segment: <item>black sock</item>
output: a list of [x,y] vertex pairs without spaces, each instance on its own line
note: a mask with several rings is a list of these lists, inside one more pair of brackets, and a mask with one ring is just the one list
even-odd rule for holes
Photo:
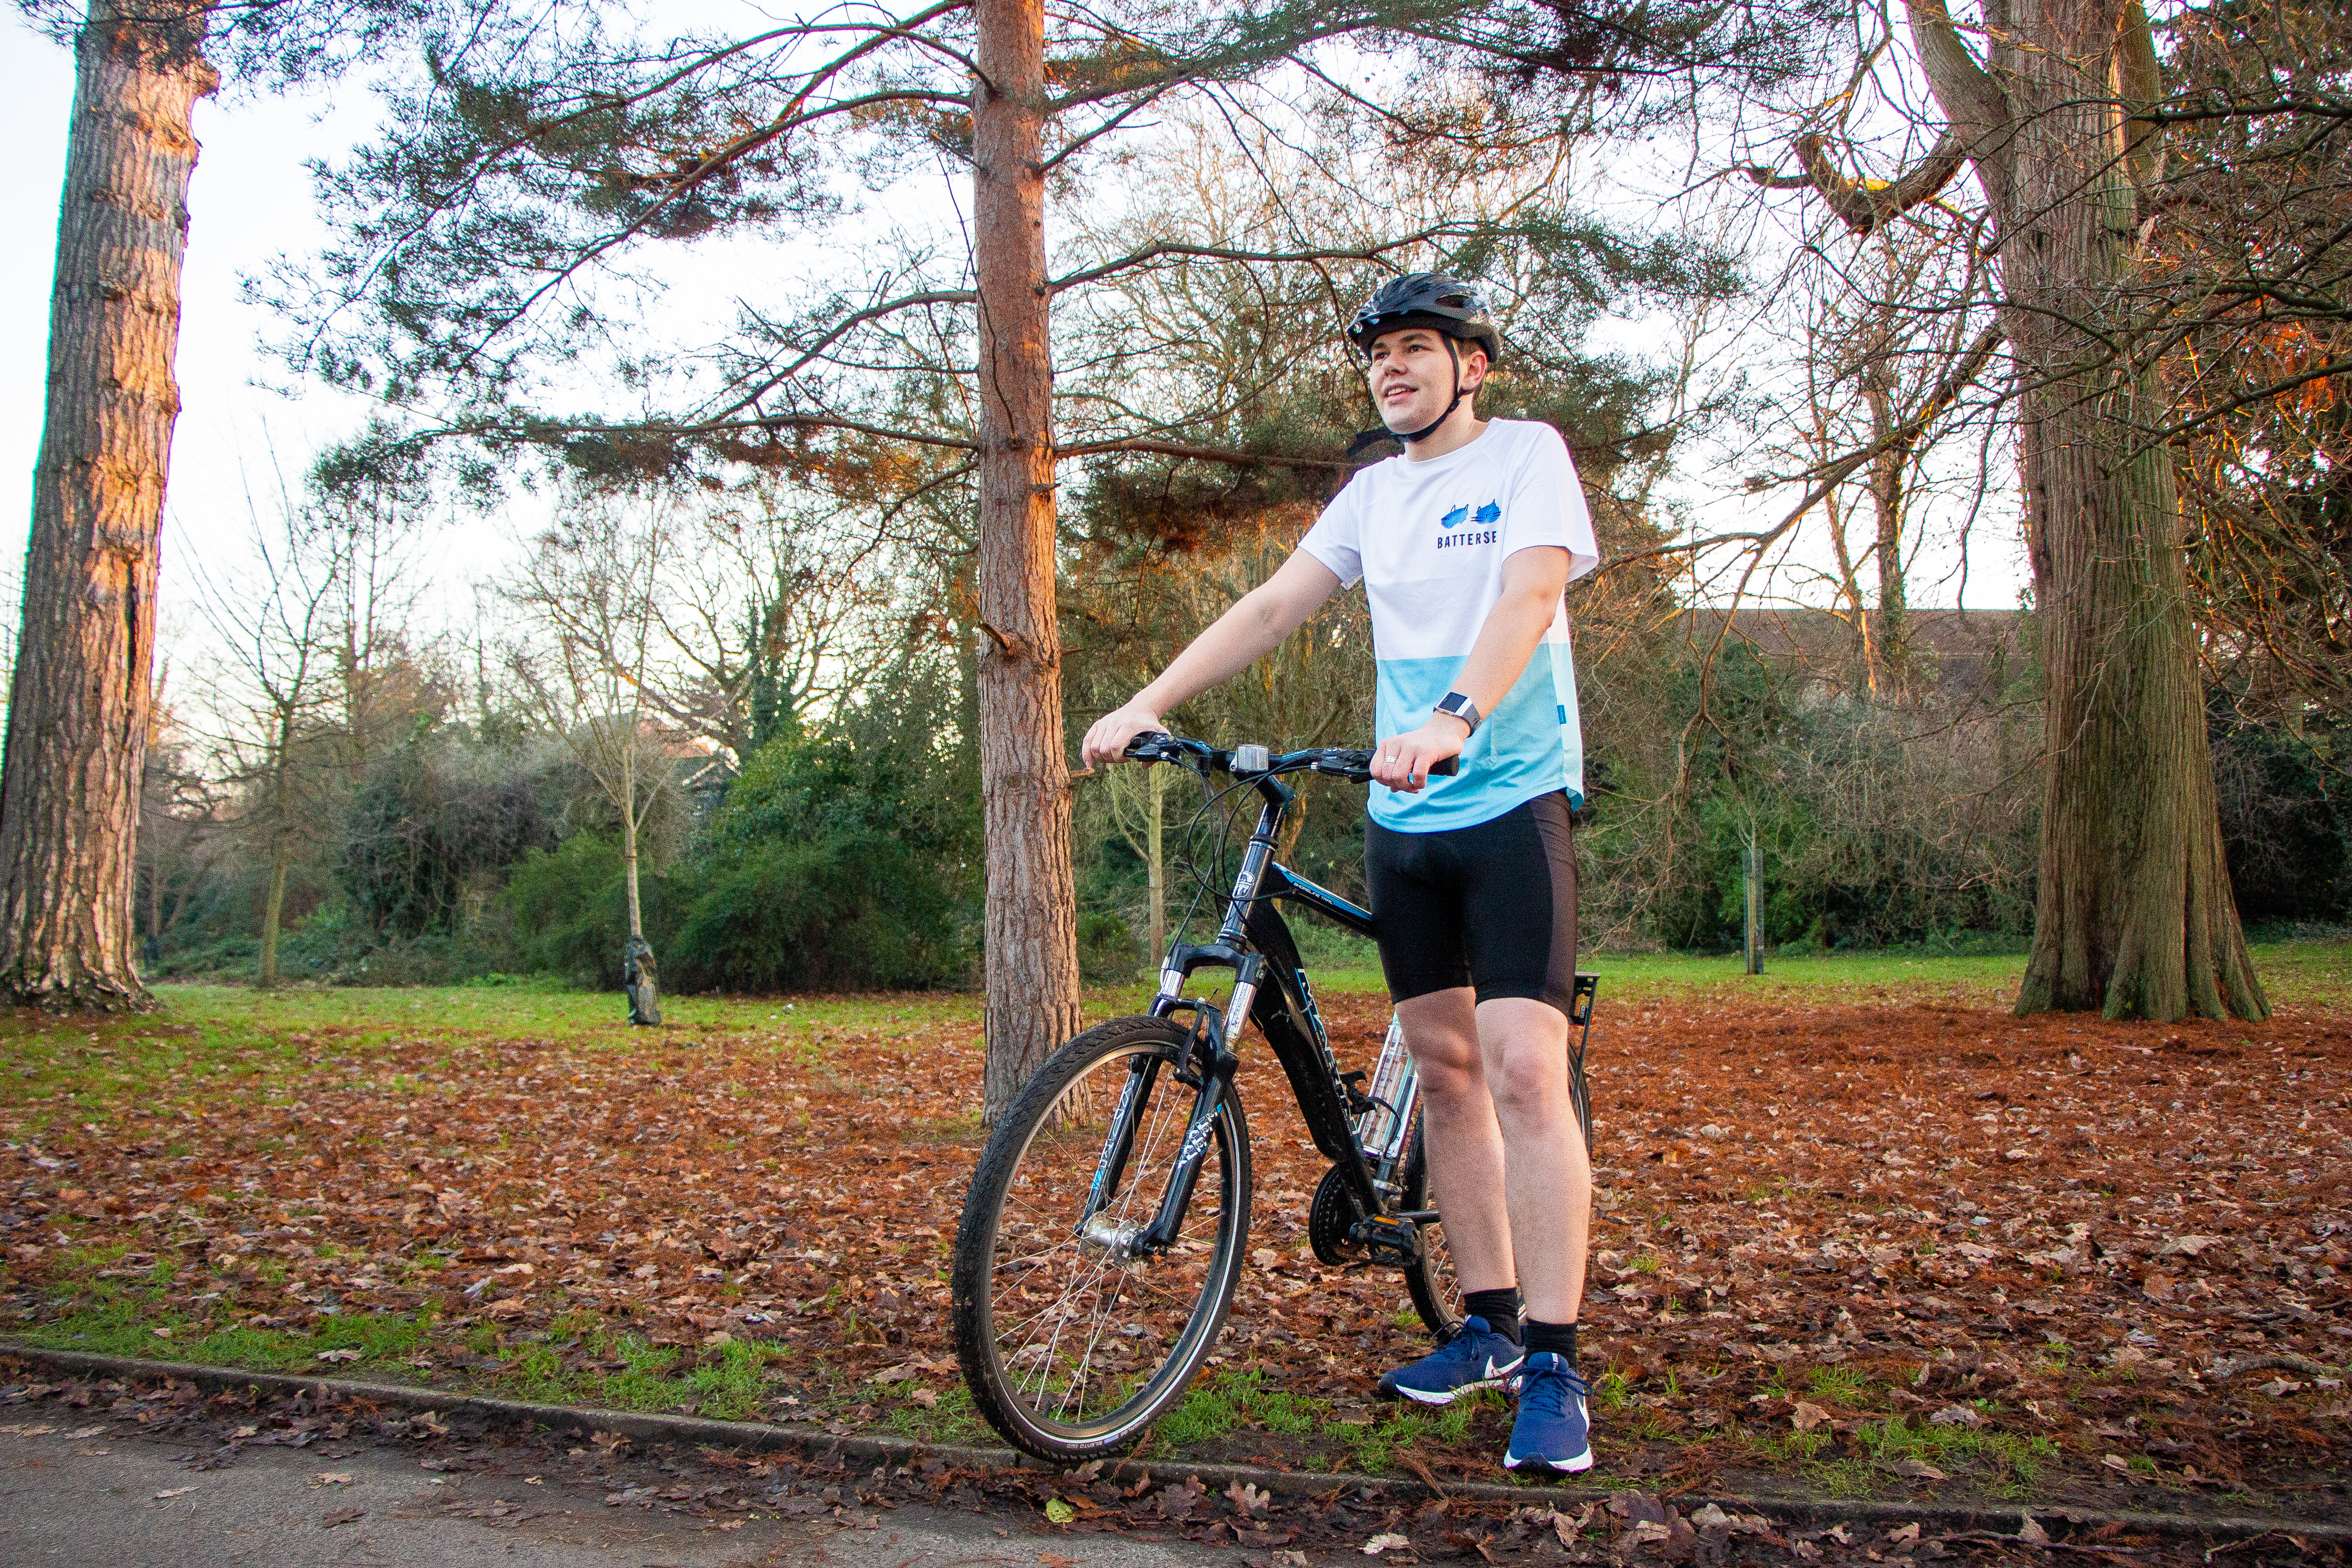
[[1465,1291],[1462,1299],[1465,1314],[1477,1316],[1485,1320],[1492,1330],[1506,1336],[1517,1343],[1521,1338],[1519,1294],[1516,1287],[1496,1289]]
[[1523,1347],[1530,1354],[1541,1352],[1549,1352],[1560,1355],[1572,1370],[1577,1359],[1577,1324],[1572,1322],[1564,1324],[1550,1323],[1530,1319],[1525,1324]]

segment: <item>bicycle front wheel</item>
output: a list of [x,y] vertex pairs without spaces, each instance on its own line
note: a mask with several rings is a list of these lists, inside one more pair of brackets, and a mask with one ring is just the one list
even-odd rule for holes
[[1151,1223],[1165,1195],[1198,1094],[1189,1068],[1190,1031],[1169,1020],[1137,1016],[1097,1026],[1063,1046],[1019,1093],[983,1152],[963,1213],[954,1257],[953,1296],[959,1359],[976,1406],[1002,1436],[1031,1455],[1069,1464],[1123,1450],[1181,1395],[1220,1332],[1244,1257],[1250,1190],[1248,1135],[1240,1100],[1229,1086],[1211,1123],[1211,1142],[1174,1242],[1163,1250],[1128,1252],[1126,1244]]

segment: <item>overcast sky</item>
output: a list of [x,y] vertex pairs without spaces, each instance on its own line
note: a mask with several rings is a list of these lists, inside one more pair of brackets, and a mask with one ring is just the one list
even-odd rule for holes
[[[362,400],[319,387],[289,396],[282,370],[262,351],[268,323],[240,298],[240,282],[282,255],[314,253],[320,244],[305,158],[337,157],[371,129],[375,100],[354,84],[330,97],[212,99],[197,106],[196,129],[204,148],[191,194],[193,229],[184,280],[179,374],[183,397],[167,502],[164,554],[165,649],[186,648],[196,629],[188,610],[190,558],[237,555],[249,527],[246,512],[248,477],[267,488],[272,457],[298,479],[312,451],[358,425],[367,413]],[[14,581],[30,512],[30,479],[40,435],[56,216],[72,87],[70,54],[26,28],[11,7],[0,26],[0,145],[12,146],[31,218],[0,251],[0,550]],[[1979,531],[1971,551],[1967,603],[1979,607],[2013,607],[2023,571],[2011,505]],[[459,579],[494,569],[510,529],[495,525],[461,530],[444,559]],[[1735,499],[1695,473],[1678,489],[1705,506],[1708,526],[1737,524],[1743,510],[1764,511],[1778,497]],[[1918,563],[1914,602],[1949,605],[1957,589],[1955,552],[1931,548]]]

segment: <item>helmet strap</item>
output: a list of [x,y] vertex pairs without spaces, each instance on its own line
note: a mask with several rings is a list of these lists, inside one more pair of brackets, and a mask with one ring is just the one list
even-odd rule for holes
[[1454,392],[1452,399],[1437,418],[1418,430],[1402,433],[1390,430],[1384,426],[1359,433],[1347,450],[1345,460],[1352,460],[1358,452],[1384,439],[1394,439],[1410,446],[1428,438],[1444,425],[1467,394],[1462,384],[1458,344],[1449,333],[1445,339],[1454,368]]
[[1454,373],[1454,387],[1453,398],[1436,419],[1416,431],[1398,434],[1397,438],[1408,446],[1418,443],[1429,437],[1446,423],[1466,395],[1462,384],[1458,346],[1452,335],[1446,334],[1445,339]]

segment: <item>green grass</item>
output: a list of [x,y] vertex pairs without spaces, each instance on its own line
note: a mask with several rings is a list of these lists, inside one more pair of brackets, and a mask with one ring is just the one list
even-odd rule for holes
[[1868,1379],[1856,1370],[1843,1366],[1823,1366],[1811,1369],[1808,1379],[1811,1391],[1816,1397],[1828,1399],[1848,1406],[1861,1405],[1868,1401],[1870,1385]]
[[2044,1465],[2058,1458],[2058,1450],[2049,1438],[1998,1430],[1976,1431],[1956,1426],[1939,1426],[1897,1415],[1885,1420],[1860,1420],[1842,1446],[1825,1430],[1784,1433],[1765,1440],[1763,1453],[1791,1467],[1811,1482],[1835,1495],[1876,1495],[1914,1483],[1895,1468],[1907,1459],[1931,1466],[1956,1480],[1966,1480],[1998,1497],[2021,1497],[2037,1481]]
[[[739,1340],[697,1353],[595,1327],[583,1334],[560,1321],[547,1333],[509,1332],[489,1322],[473,1323],[460,1336],[439,1325],[435,1311],[321,1315],[302,1331],[234,1323],[217,1303],[193,1297],[163,1268],[139,1279],[100,1279],[98,1272],[120,1248],[86,1248],[70,1280],[76,1305],[50,1321],[16,1329],[14,1337],[32,1345],[259,1371],[331,1375],[391,1382],[422,1382],[420,1362],[433,1370],[437,1384],[452,1381],[504,1397],[633,1410],[677,1410],[730,1419],[758,1416],[764,1406],[766,1370],[791,1359],[782,1345]],[[457,1349],[503,1364],[483,1370],[446,1364]]]
[[1895,994],[1955,996],[1980,1004],[2012,1000],[2026,961],[2021,955],[1958,956],[1897,952],[1770,956],[1762,975],[1747,976],[1738,955],[1595,953],[1581,957],[1580,966],[1601,976],[1601,1002],[1703,997],[1725,1000],[1843,1002],[1868,1001]]
[[2261,944],[2252,948],[2257,972],[2273,1005],[2326,1012],[2352,1012],[2352,942],[2301,941]]
[[898,1434],[929,1444],[956,1445],[993,1444],[997,1441],[973,1406],[969,1388],[960,1382],[944,1390],[935,1390],[936,1404],[927,1408],[908,1397],[883,1410],[883,1418]]
[[[2025,963],[2024,954],[1948,954],[1915,950],[1774,955],[1760,976],[1746,975],[1737,954],[1585,952],[1579,966],[1601,976],[1601,1003],[1693,999],[1857,1003],[1900,998],[1950,998],[1972,1005],[2004,1005],[2013,1001]],[[2263,942],[2252,949],[2258,970],[2273,1005],[2352,1013],[2352,942],[2338,941]],[[1321,933],[1303,947],[1317,990],[1327,994],[1379,994],[1386,989],[1372,944],[1342,933]],[[1131,997],[1137,1005],[1150,996],[1149,983],[1108,993]]]
[[[51,1322],[16,1331],[16,1338],[32,1344],[118,1355],[270,1371],[365,1376],[409,1360],[427,1343],[432,1319],[423,1314],[375,1313],[320,1318],[308,1332],[289,1332],[234,1325],[173,1302],[159,1289],[88,1291],[102,1298]],[[359,1355],[321,1363],[320,1352],[356,1351]]]
[[1322,1433],[1346,1445],[1346,1455],[1337,1467],[1365,1473],[1376,1473],[1392,1468],[1399,1455],[1429,1441],[1451,1446],[1465,1441],[1471,1422],[1481,1408],[1503,1409],[1504,1403],[1499,1391],[1486,1390],[1440,1407],[1408,1406],[1369,1426],[1326,1424]]
[[[296,986],[268,993],[235,986],[166,984],[154,988],[165,1006],[164,1022],[297,1030],[330,1026],[411,1039],[419,1026],[462,1035],[642,1045],[648,1035],[627,1025],[624,1000],[617,994],[547,986],[374,988]],[[978,1020],[981,1001],[975,993],[927,993],[864,996],[758,998],[680,995],[662,999],[666,1032],[705,1029],[798,1036],[817,1028],[913,1026]]]
[[1175,1408],[1160,1418],[1152,1429],[1151,1452],[1171,1455],[1214,1442],[1241,1431],[1256,1430],[1299,1436],[1316,1431],[1330,1414],[1327,1402],[1267,1387],[1262,1372],[1223,1373],[1197,1382]]

